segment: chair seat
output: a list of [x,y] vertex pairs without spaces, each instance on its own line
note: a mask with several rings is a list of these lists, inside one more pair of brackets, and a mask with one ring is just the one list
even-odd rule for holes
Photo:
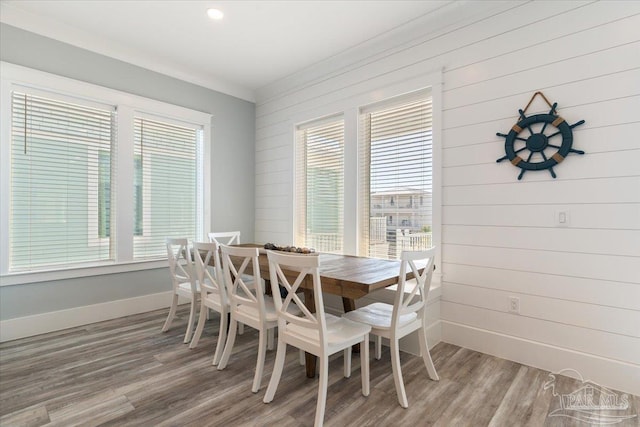
[[[274,303],[273,298],[265,295],[264,299],[265,307],[265,316],[267,322],[277,322],[277,316],[276,309]],[[258,314],[257,310],[254,307],[243,304],[239,304],[238,307],[238,312],[259,321]],[[290,305],[287,310],[288,313],[295,315],[298,315],[302,313],[299,308],[293,305]]]
[[[183,282],[185,283],[180,283],[178,286],[178,290],[181,291],[189,293],[192,293],[191,284],[188,282]],[[196,291],[199,292],[200,292],[200,286],[198,282],[196,282]]]
[[[208,307],[216,309],[222,309],[223,305],[221,301],[221,298],[219,294],[213,293],[208,293],[206,298],[204,300],[205,305]],[[223,306],[227,308],[228,310],[229,305],[228,303]]]
[[[327,342],[329,345],[354,339],[370,332],[371,328],[369,325],[352,321],[351,320],[335,316],[325,313],[327,332]],[[314,330],[290,323],[287,326],[287,334],[296,335],[303,339],[312,340],[316,343],[319,339],[319,332]]]
[[[376,329],[391,329],[391,320],[393,308],[393,305],[378,302],[360,308],[356,310],[345,313],[342,317],[352,321],[367,324]],[[400,316],[399,320],[400,326],[413,321],[417,319],[417,314],[414,312]]]

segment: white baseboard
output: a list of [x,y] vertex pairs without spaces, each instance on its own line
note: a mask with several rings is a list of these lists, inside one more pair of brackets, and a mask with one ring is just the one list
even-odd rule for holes
[[141,296],[80,307],[0,321],[0,342],[8,341],[84,325],[168,307],[171,303],[172,291]]
[[441,320],[443,342],[445,342],[551,372],[557,372],[569,368],[574,369],[582,375],[584,380],[590,380],[603,386],[640,396],[640,365],[623,362],[598,356],[499,333],[462,324]]

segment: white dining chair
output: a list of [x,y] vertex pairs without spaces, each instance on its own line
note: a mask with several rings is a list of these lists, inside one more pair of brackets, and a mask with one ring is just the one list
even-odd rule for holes
[[162,333],[168,331],[174,319],[178,303],[179,295],[190,300],[190,312],[186,331],[184,339],[184,343],[189,343],[193,328],[195,317],[195,313],[199,291],[199,287],[194,269],[190,250],[187,238],[166,238],[166,244],[170,275],[172,283],[173,293],[172,301],[168,316],[162,329]]
[[[322,426],[325,412],[328,378],[329,356],[340,351],[344,351],[344,377],[351,377],[351,350],[353,345],[360,343],[362,394],[368,397],[370,389],[369,376],[369,348],[368,341],[370,326],[327,314],[324,310],[321,284],[319,273],[319,257],[315,255],[289,255],[268,251],[270,278],[278,319],[278,342],[274,369],[263,402],[268,403],[273,400],[283,371],[287,345],[291,345],[319,357],[320,362],[319,373],[319,387],[314,426]],[[312,314],[297,294],[301,284],[310,275],[313,290],[316,312]],[[290,281],[283,271],[283,267],[291,275],[291,271],[298,272],[295,281]],[[278,283],[286,289],[284,300],[280,295]],[[301,311],[301,315],[290,314],[292,305]]]
[[[408,404],[401,369],[399,349],[399,339],[413,332],[418,331],[421,354],[429,376],[433,380],[439,380],[437,373],[429,352],[426,335],[426,319],[425,315],[426,303],[433,271],[435,248],[422,251],[402,251],[401,258],[399,280],[393,305],[377,302],[343,314],[343,318],[372,326],[371,334],[376,336],[376,359],[380,359],[380,336],[389,339],[391,355],[392,368],[398,401],[402,407],[407,408]],[[411,290],[407,285],[406,274],[411,271],[415,278],[415,285]],[[417,265],[418,261],[427,262],[421,275]]]
[[[264,369],[264,363],[266,355],[268,333],[277,327],[277,319],[273,297],[264,294],[259,265],[259,249],[257,248],[221,245],[221,252],[224,278],[226,282],[229,299],[231,321],[227,341],[220,361],[218,365],[218,370],[223,370],[228,364],[236,338],[236,332],[239,322],[259,331],[258,355],[252,388],[252,392],[257,393],[260,387]],[[245,277],[250,274],[252,278],[252,284],[248,285],[245,281]],[[230,257],[234,257],[236,264]],[[291,313],[297,313],[293,309]]]
[[[218,243],[218,245],[240,245],[240,241],[241,231],[225,231],[223,232],[209,232],[208,235],[209,241]],[[238,332],[241,336],[244,332],[244,326],[241,322],[238,325]],[[274,336],[270,335],[269,340],[269,349],[273,349],[273,337]],[[246,284],[251,284],[251,278],[246,276],[244,279]]]
[[[222,268],[219,253],[219,245],[215,242],[194,242],[193,247],[193,255],[197,279],[200,286],[200,312],[197,326],[189,347],[193,349],[197,346],[205,325],[207,318],[207,313],[210,308],[220,314],[220,323],[216,348],[212,363],[214,366],[219,363],[224,347],[226,340],[228,323],[229,305],[226,287],[223,280]],[[211,274],[215,270],[218,274]]]

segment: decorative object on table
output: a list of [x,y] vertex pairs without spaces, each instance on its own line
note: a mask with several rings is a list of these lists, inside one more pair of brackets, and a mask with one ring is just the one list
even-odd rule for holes
[[[497,133],[497,135],[505,138],[505,151],[506,155],[496,160],[497,163],[508,159],[513,165],[522,169],[518,177],[520,181],[527,170],[541,170],[548,169],[552,177],[557,178],[553,167],[563,161],[569,153],[584,154],[584,151],[572,149],[573,137],[572,129],[586,122],[581,120],[572,125],[568,124],[565,119],[558,115],[556,109],[558,103],[551,104],[541,92],[536,92],[532,97],[524,110],[519,110],[519,120],[511,129],[508,134]],[[540,95],[551,109],[547,114],[537,114],[526,117],[525,113],[537,95]],[[554,144],[551,139],[561,135],[562,141],[560,145]],[[545,155],[547,147],[558,150],[550,156]],[[530,151],[526,160],[517,154],[526,150]],[[530,133],[525,138],[518,135],[526,129]],[[551,128],[558,129],[550,134],[544,133]],[[523,147],[515,148],[518,143],[524,143]],[[538,161],[534,157],[537,153],[542,160]]]
[[315,253],[315,249],[311,248],[302,247],[288,246],[280,246],[273,243],[267,243],[264,245],[264,249],[269,250],[273,250],[278,251],[295,253],[304,254],[310,254]]

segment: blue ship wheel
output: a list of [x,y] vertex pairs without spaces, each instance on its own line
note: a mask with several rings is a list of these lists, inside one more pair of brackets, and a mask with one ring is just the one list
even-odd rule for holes
[[[582,120],[572,125],[568,124],[565,119],[556,114],[557,103],[554,103],[549,113],[526,116],[523,110],[519,110],[520,120],[511,129],[508,134],[497,133],[497,135],[505,138],[505,155],[496,161],[509,160],[513,165],[522,169],[518,177],[520,181],[525,172],[531,170],[543,170],[548,169],[552,177],[556,179],[556,174],[552,167],[562,162],[570,153],[584,154],[584,151],[573,149],[573,128],[586,122]],[[537,91],[534,97],[538,94],[543,95]],[[526,158],[519,154],[523,153]]]

